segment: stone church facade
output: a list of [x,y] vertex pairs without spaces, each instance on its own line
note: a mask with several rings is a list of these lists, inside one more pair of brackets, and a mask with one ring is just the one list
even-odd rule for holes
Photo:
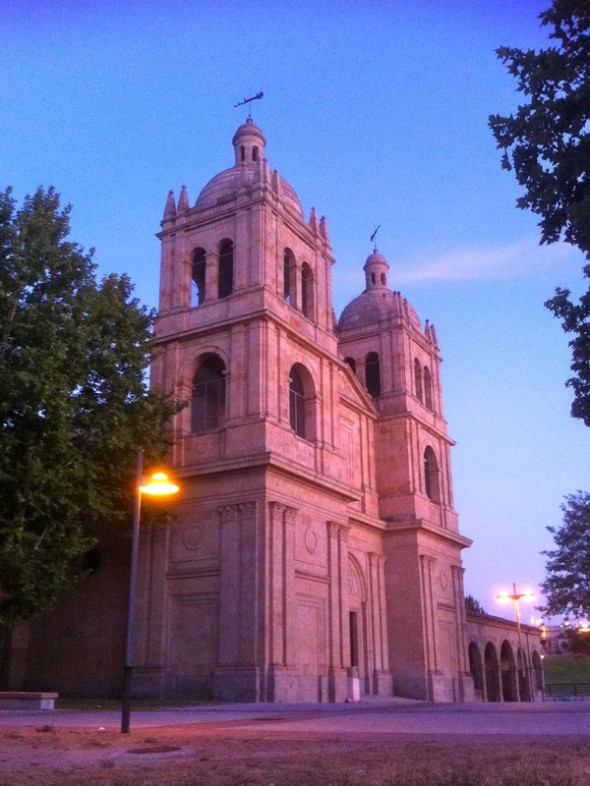
[[142,545],[143,606],[137,688],[166,695],[202,695],[223,700],[262,701],[342,701],[353,694],[402,695],[438,701],[469,700],[472,691],[467,662],[461,550],[471,542],[460,535],[453,505],[448,435],[442,412],[439,347],[433,326],[422,327],[414,308],[388,285],[389,264],[376,249],[364,263],[365,291],[347,306],[336,325],[332,308],[331,251],[326,222],[312,211],[307,220],[295,191],[266,161],[264,135],[249,117],[233,137],[234,165],[212,178],[191,206],[184,186],[177,203],[170,193],[162,225],[161,290],[151,382],[192,401],[175,419],[171,465],[183,488],[175,525],[148,533]]
[[[253,702],[321,702],[395,695],[430,701],[531,700],[542,688],[542,678],[525,686],[526,662],[540,663],[536,638],[526,630],[526,653],[512,623],[488,625],[485,617],[466,620],[461,551],[472,542],[460,534],[453,502],[449,438],[443,414],[438,340],[432,324],[422,325],[412,306],[389,286],[389,264],[376,248],[365,261],[363,282],[359,263],[359,296],[346,306],[337,323],[332,308],[332,256],[326,221],[314,212],[306,219],[295,191],[267,162],[263,132],[248,118],[233,137],[233,165],[209,180],[192,206],[184,186],[177,202],[170,192],[162,222],[160,303],[155,336],[152,385],[191,401],[174,419],[169,464],[182,489],[169,524],[141,522],[134,664],[134,692],[143,696]],[[13,631],[4,684],[14,689],[53,689],[69,695],[112,696],[120,693],[124,647],[129,556],[128,536],[107,526],[100,535],[101,567],[51,612]]]

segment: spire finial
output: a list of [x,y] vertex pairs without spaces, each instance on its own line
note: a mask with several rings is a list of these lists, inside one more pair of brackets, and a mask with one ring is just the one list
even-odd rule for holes
[[188,210],[190,205],[189,204],[189,199],[186,185],[183,185],[181,189],[181,193],[179,198],[177,210],[178,212],[182,212]]
[[[249,98],[245,98],[241,101],[234,105],[234,108],[247,104],[249,104],[253,101],[262,99],[264,96],[264,92],[259,92],[253,96]],[[249,107],[249,112],[248,117],[251,118],[251,107]]]
[[[373,243],[380,228],[380,225],[378,225],[370,237],[370,242]],[[375,242],[374,248],[375,252],[377,249],[376,244]]]

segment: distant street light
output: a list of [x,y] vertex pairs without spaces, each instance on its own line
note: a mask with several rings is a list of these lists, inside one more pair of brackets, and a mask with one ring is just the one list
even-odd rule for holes
[[[518,667],[519,653],[524,660],[524,653],[522,649],[522,643],[521,622],[519,604],[522,600],[528,601],[535,599],[535,594],[531,591],[527,589],[517,593],[515,582],[513,588],[512,594],[506,591],[502,591],[496,596],[496,600],[502,603],[506,603],[513,601],[514,605],[517,627],[518,642],[517,665],[517,671]],[[523,663],[523,672],[524,670],[524,661]]]
[[135,492],[132,537],[131,559],[126,640],[125,661],[123,677],[122,713],[121,722],[121,733],[128,733],[130,726],[130,712],[132,679],[133,635],[135,612],[136,578],[137,568],[142,494],[153,496],[166,496],[177,493],[180,489],[164,472],[156,472],[148,479],[146,483],[142,483],[143,477],[143,451],[138,449],[136,463]]

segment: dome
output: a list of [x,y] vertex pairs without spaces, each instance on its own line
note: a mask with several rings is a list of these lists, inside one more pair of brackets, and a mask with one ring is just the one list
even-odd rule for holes
[[206,209],[235,199],[241,186],[240,167],[232,167],[221,172],[212,178],[201,191],[196,201],[195,207],[198,209]]
[[392,318],[407,318],[417,330],[421,329],[419,317],[411,305],[403,298],[399,292],[394,292],[388,289],[379,288],[366,291],[348,304],[344,309],[338,321],[338,331],[341,332],[373,326]]
[[389,270],[389,265],[385,257],[375,248],[373,252],[367,259],[364,266],[366,281],[366,288],[363,293],[348,304],[343,311],[338,322],[338,331],[342,332],[376,325],[391,318],[407,318],[416,329],[421,330],[420,322],[417,313],[399,293],[390,290],[387,283],[387,274]]
[[[266,140],[260,128],[253,123],[252,118],[249,117],[246,122],[238,128],[232,140],[235,156],[234,166],[219,173],[210,180],[201,191],[195,203],[197,209],[202,210],[235,200],[240,192],[247,192],[251,190],[255,180],[268,179],[268,169],[264,155]],[[296,193],[289,183],[276,172],[272,172],[271,184],[287,209],[303,219],[303,210]]]
[[281,200],[291,212],[295,212],[302,220],[304,217],[303,208],[295,191],[289,183],[277,173],[279,197]]

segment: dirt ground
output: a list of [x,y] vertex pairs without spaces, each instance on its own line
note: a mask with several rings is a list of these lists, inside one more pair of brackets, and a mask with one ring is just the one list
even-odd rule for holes
[[473,738],[408,739],[398,735],[313,735],[295,737],[279,731],[269,732],[210,724],[206,727],[190,726],[143,729],[125,735],[112,731],[69,729],[56,729],[49,724],[35,728],[5,727],[0,730],[0,786],[141,786],[590,786],[590,741],[532,740],[492,740],[488,742]]

